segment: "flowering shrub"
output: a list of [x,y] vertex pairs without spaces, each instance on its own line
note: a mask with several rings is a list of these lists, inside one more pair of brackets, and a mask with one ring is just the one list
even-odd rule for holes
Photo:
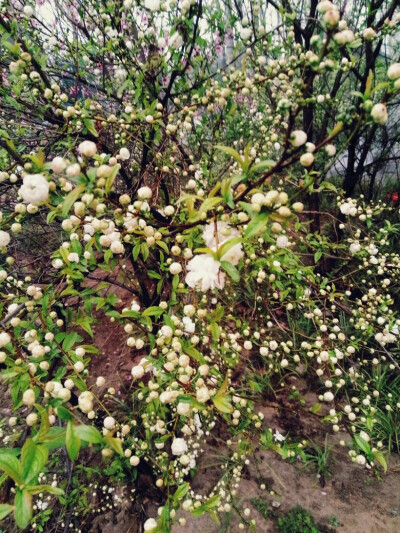
[[[302,368],[319,390],[319,402],[328,406],[325,419],[335,432],[348,431],[351,460],[369,468],[386,467],[383,451],[390,446],[382,419],[399,416],[400,394],[393,389],[398,369],[398,297],[400,270],[398,211],[387,205],[344,196],[325,177],[337,158],[370,127],[375,133],[389,122],[388,104],[395,103],[400,85],[400,64],[393,61],[374,76],[369,55],[373,47],[396,40],[400,21],[391,4],[368,8],[358,28],[352,27],[350,15],[328,0],[312,4],[305,31],[287,6],[279,15],[280,26],[272,28],[278,12],[262,2],[244,2],[241,13],[213,2],[191,1],[98,2],[94,0],[42,4],[15,0],[1,2],[2,63],[6,68],[2,82],[0,260],[0,356],[2,381],[9,389],[13,413],[7,422],[14,431],[2,441],[0,468],[13,482],[9,503],[0,504],[0,517],[13,513],[18,527],[26,528],[32,518],[32,497],[40,493],[63,494],[63,483],[42,484],[43,473],[55,450],[65,446],[70,461],[86,461],[81,448],[92,444],[106,462],[117,459],[126,479],[135,479],[143,464],[151,468],[154,484],[164,495],[158,515],[145,520],[144,531],[167,532],[181,506],[196,515],[229,511],[240,476],[263,429],[263,416],[257,407],[263,388],[260,372],[274,387]],[[120,328],[132,356],[130,390],[120,396],[96,370],[96,324],[100,320]],[[223,476],[209,494],[197,494],[189,481],[207,442],[224,426],[229,433]],[[29,272],[19,261],[23,240],[40,221],[51,252],[36,253],[40,268]],[[315,198],[325,196],[331,201],[332,213],[315,212]],[[133,297],[125,306],[112,291],[121,286]],[[310,231],[319,217],[327,218],[315,231]],[[348,91],[353,74],[358,84]],[[226,57],[231,43],[236,55]]]

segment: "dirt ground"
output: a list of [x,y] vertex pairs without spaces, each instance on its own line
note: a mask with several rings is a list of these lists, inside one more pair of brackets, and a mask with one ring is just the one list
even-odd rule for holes
[[[171,533],[238,533],[242,531],[254,531],[258,533],[278,533],[277,519],[298,505],[308,510],[324,533],[400,533],[400,456],[394,455],[390,458],[388,471],[379,477],[360,466],[351,463],[346,448],[339,446],[339,440],[348,438],[343,432],[338,435],[329,434],[327,443],[331,450],[330,475],[326,476],[322,484],[315,471],[298,461],[294,463],[285,462],[273,451],[256,448],[244,477],[241,481],[235,499],[235,507],[242,510],[247,507],[252,511],[248,520],[254,519],[256,523],[255,529],[239,529],[240,518],[235,511],[220,515],[220,524],[215,523],[208,514],[195,519],[188,513],[180,512],[178,516],[186,518],[187,522],[183,528],[176,523]],[[311,439],[323,445],[329,427],[322,424],[321,420],[326,413],[323,408],[316,416],[309,411],[317,400],[316,394],[303,379],[292,377],[289,385],[298,391],[299,395],[295,398],[283,390],[274,398],[267,398],[257,409],[264,413],[264,428],[270,428],[296,439]],[[136,490],[133,485],[125,489],[126,495],[121,498],[121,504],[109,511],[87,516],[83,522],[77,523],[71,518],[72,531],[81,529],[82,533],[141,533],[143,521],[156,514],[158,495],[154,493],[154,483],[147,471],[139,475]],[[101,353],[92,356],[90,375],[93,382],[100,374],[106,378],[105,389],[112,386],[122,397],[128,390],[131,382],[130,369],[144,354],[126,346],[126,334],[121,327],[112,322],[99,311],[94,314],[100,321],[94,327],[96,345]],[[222,445],[208,443],[204,454],[199,461],[199,468],[192,481],[194,490],[203,493],[210,491],[219,479],[218,456],[226,452]],[[131,294],[115,286],[109,289],[121,299],[119,307],[128,307],[135,297]],[[269,516],[265,519],[254,506],[254,498],[264,502]],[[5,531],[16,531],[10,520]],[[59,523],[53,531],[61,532],[65,528]],[[135,489],[137,497],[133,496]]]
[[[251,512],[249,519],[256,520],[256,533],[277,533],[276,520],[299,504],[309,511],[322,531],[335,533],[400,533],[400,457],[394,454],[389,461],[388,472],[380,477],[351,462],[346,449],[338,444],[339,440],[347,438],[346,434],[328,435],[328,447],[332,448],[330,466],[331,475],[326,477],[323,488],[315,472],[300,462],[293,464],[282,460],[274,451],[258,449],[252,458],[247,474],[240,484],[235,502],[239,509],[249,508]],[[323,444],[328,427],[321,424],[321,420],[325,414],[324,409],[315,416],[308,409],[318,401],[316,395],[301,378],[292,378],[290,385],[296,387],[304,401],[303,405],[289,398],[287,392],[283,392],[271,401],[267,399],[259,408],[265,414],[264,427],[295,437],[303,437]],[[102,352],[93,358],[92,376],[103,375],[106,379],[106,387],[113,386],[122,394],[125,387],[129,387],[131,366],[144,354],[134,353],[125,344],[126,334],[114,324],[103,319],[95,328],[96,345]],[[103,532],[135,533],[141,529],[137,522],[154,515],[158,503],[147,498],[140,505],[142,511],[140,520],[132,515],[132,507],[120,510],[118,515],[112,513],[98,518],[90,531]],[[196,519],[188,513],[181,512],[188,522],[184,527],[176,525],[172,529],[173,533],[236,533],[241,531],[238,526],[241,520],[235,512],[220,516],[220,523],[216,524],[208,514]],[[211,446],[203,457],[193,481],[194,488],[202,492],[218,481],[219,472],[215,464],[215,456],[220,450]],[[269,508],[267,520],[259,513],[250,501],[255,498],[262,498]],[[121,300],[121,307],[128,306],[134,297],[114,286],[112,290]],[[263,491],[260,487],[261,483],[267,486]]]
[[[259,471],[250,465],[249,477],[241,481],[236,504],[243,509],[247,507],[251,509],[250,519],[255,519],[257,533],[277,533],[276,518],[288,512],[298,504],[309,511],[322,530],[340,533],[398,533],[400,529],[400,468],[393,462],[388,472],[380,481],[360,467],[351,463],[345,456],[337,456],[332,468],[332,475],[326,482],[325,488],[321,488],[319,481],[315,475],[300,464],[295,465],[282,461],[273,451],[261,451],[256,454]],[[173,533],[234,533],[239,532],[237,516],[233,515],[217,524],[208,515],[196,519],[185,513],[187,520],[186,527],[174,526]],[[261,498],[267,502],[271,517],[266,519],[255,509],[251,502],[252,498]],[[260,490],[260,483],[266,483],[266,490]],[[275,491],[272,496],[270,490]],[[335,527],[329,524],[334,523]]]
[[[294,463],[286,462],[272,450],[257,449],[251,459],[247,475],[241,481],[235,503],[238,509],[250,508],[251,514],[247,520],[255,519],[257,533],[278,533],[277,518],[287,513],[298,505],[308,510],[316,521],[321,531],[336,533],[400,533],[400,456],[394,455],[390,458],[387,473],[382,473],[378,476],[362,467],[351,462],[347,447],[339,446],[339,441],[348,439],[347,434],[342,433],[327,435],[327,447],[330,451],[329,467],[330,473],[321,479],[313,468],[302,463],[298,460]],[[316,395],[307,389],[306,383],[301,379],[292,378],[292,382],[305,400],[303,406],[287,397],[284,393],[273,402],[267,402],[258,408],[265,414],[264,427],[295,437],[306,437],[324,446],[328,426],[323,425],[320,420],[326,413],[311,414],[309,408],[317,402]],[[185,527],[175,526],[172,531],[176,533],[233,533],[241,531],[238,526],[241,521],[236,512],[221,518],[221,524],[216,524],[209,515],[195,519],[188,514],[181,514],[188,520]],[[207,456],[194,480],[194,486],[201,487],[209,482],[211,472],[206,470]],[[268,509],[268,519],[263,518],[253,504],[254,499],[263,499]],[[263,484],[267,487],[263,490],[259,487]]]

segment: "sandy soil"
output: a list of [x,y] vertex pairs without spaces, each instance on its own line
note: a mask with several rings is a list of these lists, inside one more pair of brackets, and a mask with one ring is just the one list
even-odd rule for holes
[[[332,476],[326,482],[325,487],[321,488],[320,483],[316,476],[302,465],[295,465],[282,461],[273,451],[259,451],[256,455],[259,471],[251,466],[249,478],[241,481],[237,501],[238,506],[242,508],[249,507],[251,511],[251,518],[256,519],[256,532],[261,533],[275,533],[279,531],[276,527],[275,518],[288,512],[297,505],[308,509],[320,527],[327,531],[342,533],[398,533],[400,529],[400,470],[394,462],[380,482],[373,474],[369,475],[364,469],[351,463],[344,455],[336,455],[336,460],[332,467]],[[225,525],[222,517],[220,525],[214,523],[208,515],[195,519],[186,513],[187,523],[186,527],[174,526],[173,533],[232,533],[239,532],[237,516],[233,516],[230,523]],[[268,504],[272,517],[265,520],[250,502],[254,498],[263,498]],[[340,525],[334,527],[330,526],[329,522],[334,517]],[[263,481],[267,486],[267,490],[261,490],[260,485]],[[268,493],[272,488],[274,495]]]

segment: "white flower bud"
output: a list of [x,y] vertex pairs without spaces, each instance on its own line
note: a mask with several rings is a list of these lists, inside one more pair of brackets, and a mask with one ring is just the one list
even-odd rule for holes
[[23,393],[23,397],[22,400],[24,404],[29,406],[34,404],[35,402],[35,393],[32,389],[28,389]]
[[400,78],[400,63],[396,63],[389,66],[387,73],[388,77],[390,80],[395,80],[399,78]]
[[115,428],[115,425],[116,423],[114,418],[110,416],[109,416],[104,419],[103,424],[106,429],[111,430]]
[[374,105],[371,111],[371,116],[375,123],[379,124],[377,125],[383,125],[387,123],[388,117],[387,109],[386,105],[382,103],[379,103]]
[[97,147],[95,143],[91,141],[87,140],[82,142],[81,142],[78,147],[78,151],[83,155],[88,158],[92,157],[96,154],[97,150]]

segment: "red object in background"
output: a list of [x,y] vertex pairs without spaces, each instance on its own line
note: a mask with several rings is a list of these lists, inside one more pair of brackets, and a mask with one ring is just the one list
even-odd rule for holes
[[391,196],[391,200],[394,202],[398,202],[399,200],[399,194],[396,190],[396,192],[393,192]]

